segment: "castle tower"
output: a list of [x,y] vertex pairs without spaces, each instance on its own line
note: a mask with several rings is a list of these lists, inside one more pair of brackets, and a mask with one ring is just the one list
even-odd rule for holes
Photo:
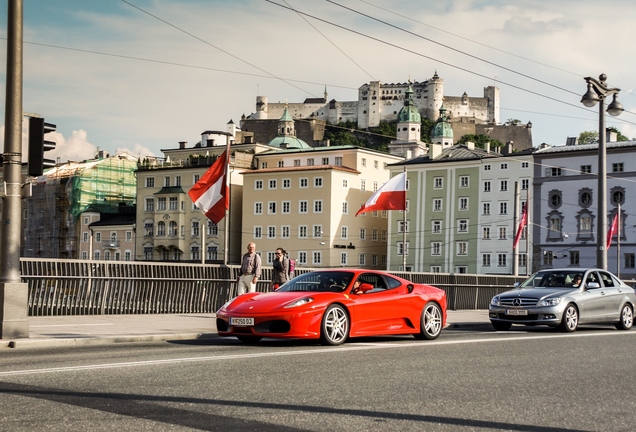
[[255,118],[258,119],[268,119],[268,100],[267,96],[257,96],[256,99],[256,109]]
[[435,118],[443,104],[444,90],[444,81],[438,75],[436,70],[434,76],[428,80],[428,102],[426,116],[431,119]]

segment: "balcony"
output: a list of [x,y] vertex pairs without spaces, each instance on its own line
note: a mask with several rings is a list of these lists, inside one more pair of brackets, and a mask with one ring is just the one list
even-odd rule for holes
[[116,249],[120,247],[120,240],[107,240],[101,242],[101,247],[105,249]]

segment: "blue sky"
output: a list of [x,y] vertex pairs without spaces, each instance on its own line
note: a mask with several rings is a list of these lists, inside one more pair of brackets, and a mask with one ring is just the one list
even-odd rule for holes
[[[564,145],[567,136],[577,136],[583,130],[598,130],[598,110],[583,109],[579,101],[586,89],[583,77],[607,73],[610,86],[622,88],[619,99],[628,111],[617,119],[608,118],[608,126],[618,127],[627,137],[636,137],[636,99],[634,93],[636,50],[631,41],[636,5],[632,0],[608,0],[601,4],[587,0],[449,1],[338,0],[333,3],[326,1],[272,0],[394,45],[390,46],[279,7],[265,0],[99,0],[24,0],[24,111],[39,114],[58,126],[56,155],[63,160],[92,158],[97,148],[110,151],[126,150],[138,155],[162,155],[161,149],[177,147],[179,140],[194,145],[206,129],[224,130],[227,122],[254,112],[256,95],[267,95],[270,101],[298,101],[322,95],[326,84],[330,99],[345,101],[357,99],[357,88],[371,79],[387,82],[424,81],[436,72],[444,79],[446,95],[482,97],[484,87],[494,83],[501,89],[501,121],[513,118],[533,123],[534,144]],[[0,52],[2,84],[5,80],[7,0],[0,2]],[[410,34],[344,9],[338,3],[414,33]],[[4,124],[4,103],[1,120]]]

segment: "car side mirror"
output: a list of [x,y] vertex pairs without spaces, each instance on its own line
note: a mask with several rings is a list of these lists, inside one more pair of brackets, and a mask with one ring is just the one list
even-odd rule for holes
[[514,288],[515,288],[519,287],[520,283],[521,282],[515,282],[514,284]]
[[362,283],[355,291],[356,294],[362,294],[372,290],[373,289],[374,289],[373,285],[368,283]]
[[591,289],[600,288],[600,286],[598,282],[589,282],[587,283],[586,284],[586,289]]

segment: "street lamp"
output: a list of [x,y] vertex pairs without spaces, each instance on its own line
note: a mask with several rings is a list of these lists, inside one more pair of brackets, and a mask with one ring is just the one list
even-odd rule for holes
[[624,111],[623,107],[617,100],[617,95],[620,89],[607,87],[605,82],[608,77],[604,74],[600,74],[599,80],[589,77],[584,78],[588,87],[587,92],[582,96],[581,103],[587,107],[594,107],[599,101],[599,119],[598,174],[598,217],[599,221],[597,227],[597,267],[603,269],[607,270],[607,253],[606,246],[607,220],[606,184],[607,180],[606,171],[606,141],[605,118],[604,112],[605,106],[605,98],[610,95],[613,95],[613,99],[607,108],[607,112],[613,116],[618,116]]

